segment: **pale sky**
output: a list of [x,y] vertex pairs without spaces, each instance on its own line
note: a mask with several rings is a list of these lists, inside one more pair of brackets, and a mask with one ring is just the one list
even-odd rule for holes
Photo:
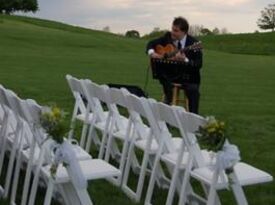
[[220,28],[227,28],[228,32],[236,33],[253,32],[258,29],[256,22],[260,15],[260,11],[269,4],[274,2],[274,0],[188,0],[38,0],[39,4],[39,11],[34,14],[26,14],[28,15],[46,19],[54,20],[74,25],[100,30],[106,26],[110,26],[111,32],[118,33],[124,33],[128,30],[134,29],[139,31],[142,34],[149,33],[156,27],[163,29],[170,29],[171,23],[174,17],[178,16],[182,16],[188,19],[189,23],[192,25],[196,24],[201,25],[211,30],[216,27]]

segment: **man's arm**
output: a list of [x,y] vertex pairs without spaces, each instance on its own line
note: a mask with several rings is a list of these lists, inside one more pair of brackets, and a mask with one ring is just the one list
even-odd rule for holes
[[[202,68],[203,58],[203,54],[201,49],[197,49],[199,50],[190,50],[186,52],[186,57],[188,58],[188,62],[186,62],[187,66],[191,68],[189,69],[196,70],[200,70]],[[197,42],[199,41],[193,37],[188,35],[187,38],[188,42],[188,46],[192,45]]]
[[200,70],[202,68],[203,60],[203,55],[201,50],[197,50],[199,51],[191,51],[189,55],[186,55],[188,59],[187,65],[192,69]]
[[152,41],[149,41],[146,47],[146,54],[150,55],[150,56],[155,53],[156,55],[154,48],[158,45],[166,45],[168,43],[168,39],[170,34],[168,31],[165,35],[159,38],[151,40]]

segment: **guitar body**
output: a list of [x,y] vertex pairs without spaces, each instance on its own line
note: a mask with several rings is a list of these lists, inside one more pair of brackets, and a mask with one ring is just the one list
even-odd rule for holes
[[172,44],[168,44],[164,46],[159,44],[154,49],[156,53],[160,55],[165,59],[174,60],[174,56],[179,52],[183,53],[190,50],[195,51],[195,52],[200,50],[202,49],[202,45],[201,42],[195,42],[195,43],[191,45],[186,47],[179,50]]
[[172,44],[168,44],[164,46],[160,45],[157,45],[155,48],[155,52],[159,54],[160,55],[164,56],[168,53],[170,53],[176,51],[176,49],[174,45]]

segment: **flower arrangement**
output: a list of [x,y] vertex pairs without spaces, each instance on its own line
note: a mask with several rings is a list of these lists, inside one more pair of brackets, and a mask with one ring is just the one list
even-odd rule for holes
[[233,173],[235,164],[240,161],[240,152],[237,146],[229,143],[228,138],[225,133],[225,123],[216,119],[212,116],[206,118],[207,121],[205,125],[200,126],[196,134],[199,142],[201,146],[207,149],[214,158],[215,155],[215,165],[216,169],[220,172],[221,180],[225,183],[225,179],[221,171],[224,171],[228,178],[228,189],[234,184],[236,179],[234,179],[232,173]]
[[[66,132],[65,125],[64,121],[66,113],[60,109],[60,108],[55,105],[48,107],[43,107],[42,112],[40,118],[41,125],[50,138],[52,138],[55,142],[59,144],[59,147],[63,142],[64,136]],[[55,162],[53,162],[50,169],[52,177],[54,178],[55,177],[58,166],[59,163]]]
[[206,124],[204,126],[200,126],[196,134],[198,138],[199,143],[208,150],[210,151],[217,152],[222,150],[225,142],[226,141],[225,130],[225,123],[222,121],[216,120],[215,117],[211,116],[206,118],[207,120]]
[[54,140],[58,143],[60,144],[63,142],[63,138],[66,132],[64,120],[65,118],[65,112],[55,105],[54,105],[50,107],[44,107],[42,110],[41,116],[40,119],[41,125],[48,135]]

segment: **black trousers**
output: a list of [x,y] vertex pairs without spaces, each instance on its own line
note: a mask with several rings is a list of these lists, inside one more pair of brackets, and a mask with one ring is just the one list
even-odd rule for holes
[[[181,84],[183,89],[185,90],[187,97],[189,101],[189,110],[190,112],[198,114],[199,108],[199,100],[200,96],[199,89],[199,84],[191,83],[183,83],[185,84]],[[164,103],[168,104],[170,105],[172,101],[173,89],[173,83],[170,82],[165,80],[160,80],[161,85],[162,83],[163,91],[165,96]]]

